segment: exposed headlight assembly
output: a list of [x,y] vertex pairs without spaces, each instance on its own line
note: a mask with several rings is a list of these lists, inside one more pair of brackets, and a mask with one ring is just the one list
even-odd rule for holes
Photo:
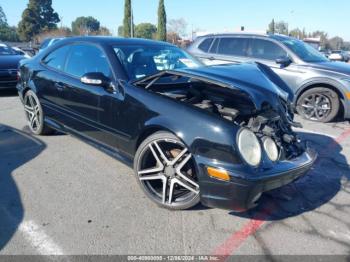
[[255,134],[251,131],[247,129],[241,129],[238,135],[237,142],[240,153],[243,158],[249,165],[253,166],[257,166],[260,164],[262,156],[262,151],[261,146],[258,139]]
[[279,155],[279,151],[277,146],[273,139],[269,137],[265,137],[263,140],[263,145],[266,153],[270,160],[274,162],[278,160]]

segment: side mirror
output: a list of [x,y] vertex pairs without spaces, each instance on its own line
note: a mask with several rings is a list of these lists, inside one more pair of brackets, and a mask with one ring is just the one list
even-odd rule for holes
[[111,81],[111,80],[102,73],[96,72],[91,72],[93,73],[88,73],[84,75],[81,77],[81,81],[83,84],[90,85],[105,87],[107,87],[110,85]]
[[292,60],[288,57],[280,57],[282,58],[277,58],[275,62],[283,67],[285,67],[289,66],[292,62]]

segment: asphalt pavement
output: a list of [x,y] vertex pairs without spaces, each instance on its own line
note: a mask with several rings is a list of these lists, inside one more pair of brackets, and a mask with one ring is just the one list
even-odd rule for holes
[[0,255],[90,255],[94,254],[105,255],[205,255],[217,254],[222,255],[257,255],[261,254],[270,255],[350,255],[350,126],[349,122],[318,124],[301,120],[305,128],[297,131],[316,148],[320,155],[319,159],[309,174],[294,183],[263,195],[259,208],[242,214],[237,214],[226,210],[212,209],[200,206],[188,211],[170,211],[159,208],[144,196],[133,175],[133,171],[113,158],[91,146],[69,135],[59,134],[53,136],[35,137],[29,134],[21,104],[15,93],[0,91]]

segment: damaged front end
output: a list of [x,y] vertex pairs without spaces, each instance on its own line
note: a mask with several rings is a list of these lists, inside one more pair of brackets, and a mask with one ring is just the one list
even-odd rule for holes
[[[296,157],[302,154],[305,150],[305,146],[300,140],[297,135],[292,129],[294,126],[300,128],[302,125],[293,121],[293,110],[292,105],[288,98],[291,95],[280,89],[273,83],[279,80],[273,79],[274,75],[263,78],[260,76],[271,72],[265,72],[258,71],[260,85],[255,82],[251,84],[249,82],[235,79],[222,74],[221,72],[227,73],[227,67],[218,67],[217,69],[209,68],[192,70],[172,71],[164,71],[152,76],[136,81],[134,85],[144,88],[175,100],[195,107],[220,117],[238,126],[247,128],[253,132],[262,141],[267,137],[271,138],[278,146],[279,154],[279,160],[288,160]],[[265,84],[265,88],[260,87]]]

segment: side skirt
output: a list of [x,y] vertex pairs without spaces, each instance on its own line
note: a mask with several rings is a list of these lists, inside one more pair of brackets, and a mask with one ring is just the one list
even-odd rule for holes
[[133,160],[134,160],[132,156],[127,155],[119,150],[112,147],[103,143],[83,134],[79,133],[74,130],[55,121],[50,118],[46,117],[45,119],[45,123],[52,128],[56,130],[73,136],[85,142],[99,150],[103,152],[131,168],[133,168]]

